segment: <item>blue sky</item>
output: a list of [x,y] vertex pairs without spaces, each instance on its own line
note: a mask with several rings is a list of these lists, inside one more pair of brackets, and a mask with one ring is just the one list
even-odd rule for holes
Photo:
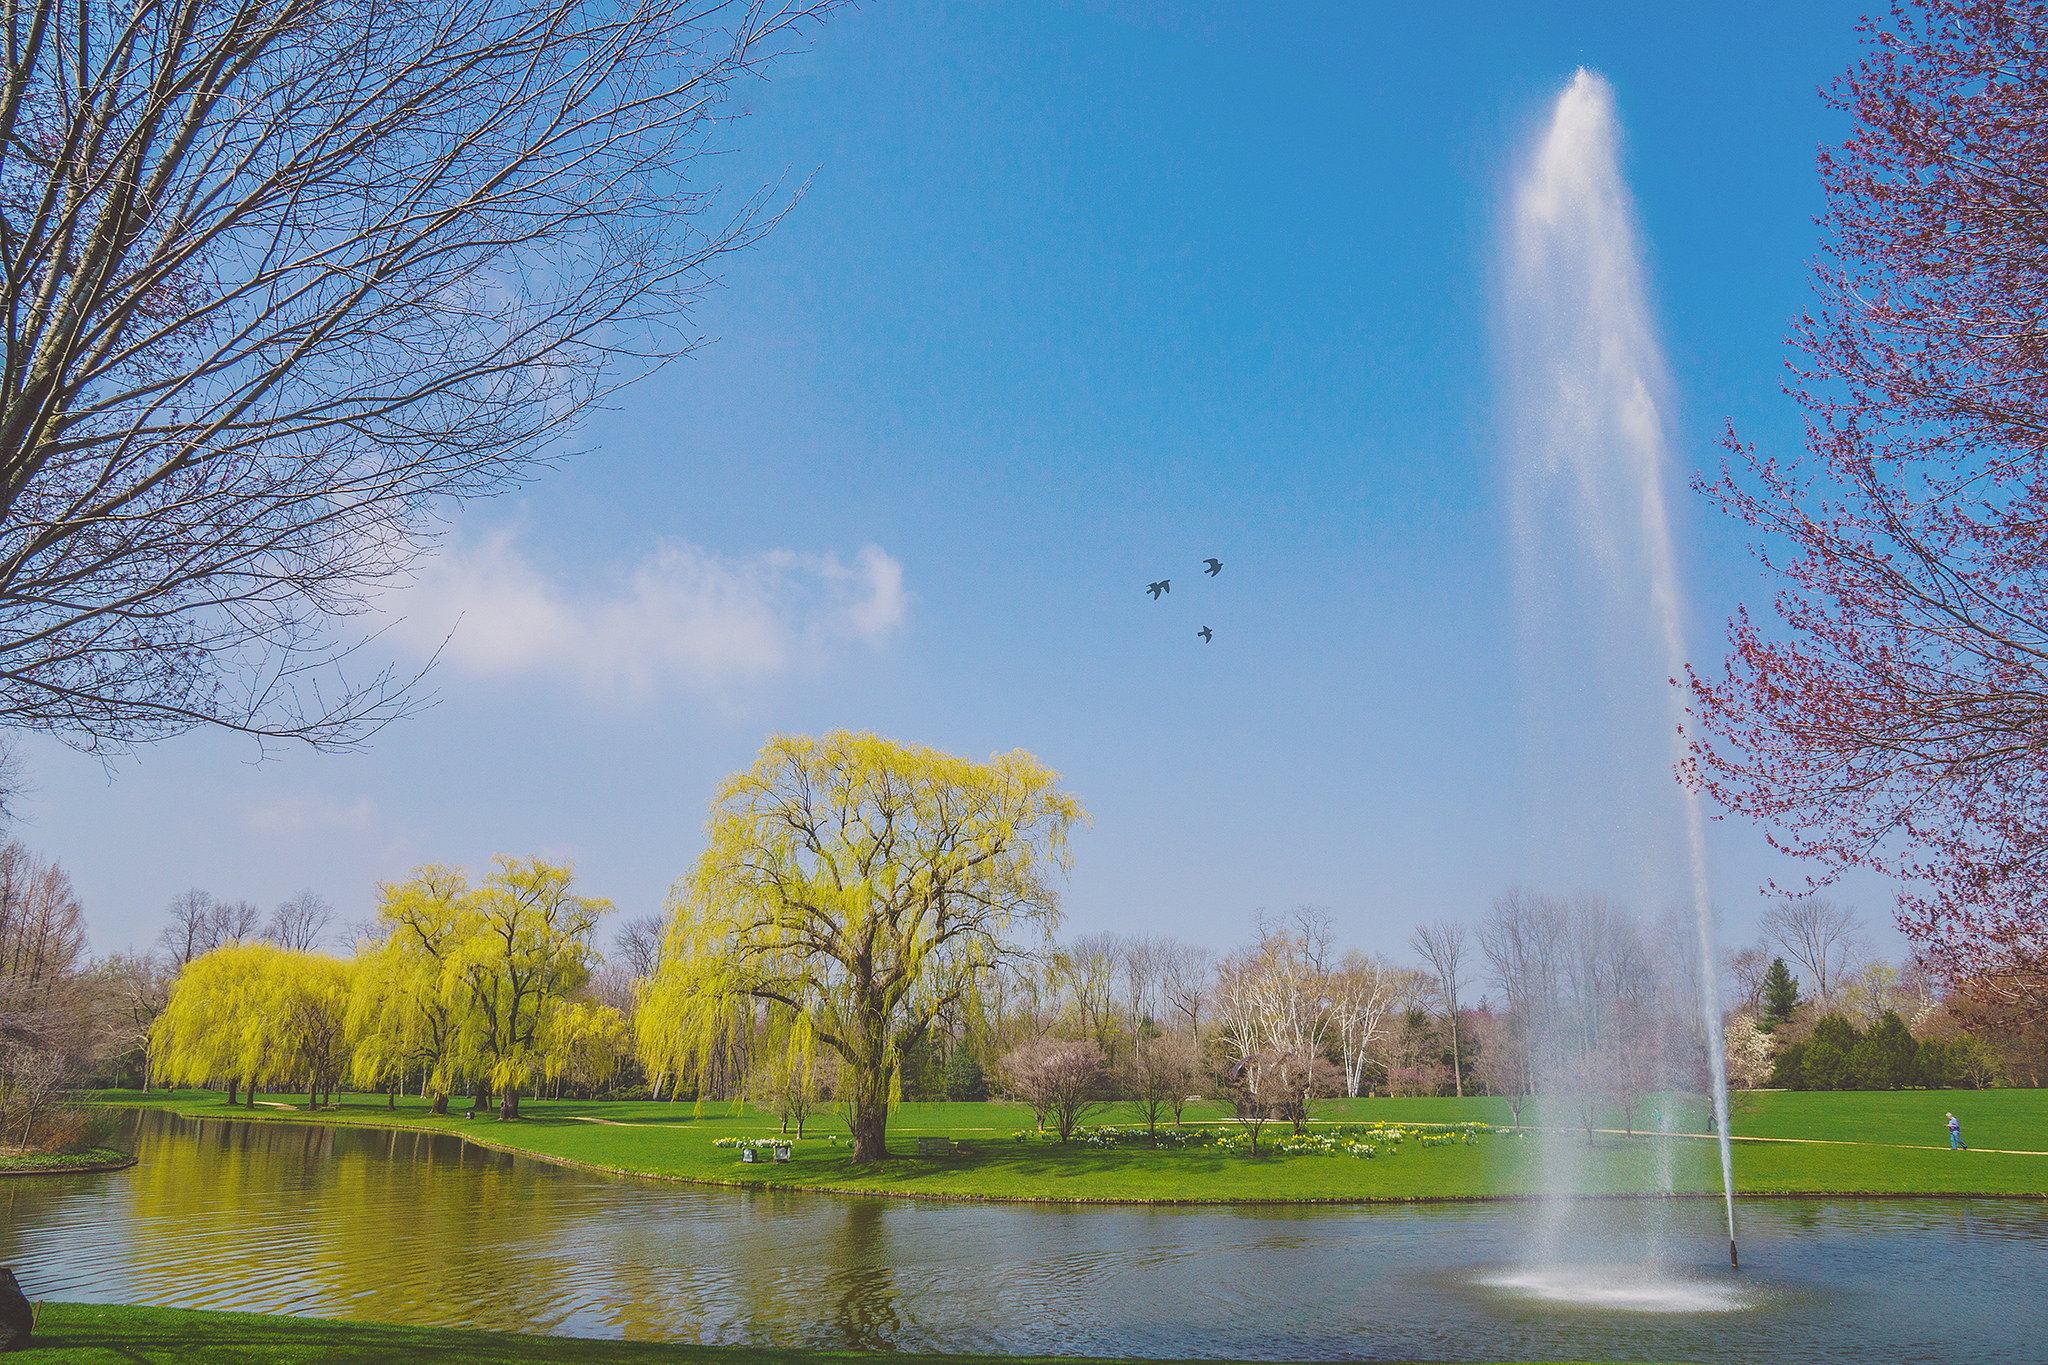
[[[1790,451],[1799,423],[1778,387],[1788,324],[1806,304],[1818,198],[1813,151],[1842,128],[1816,94],[1854,55],[1852,5],[1162,6],[1083,4],[876,4],[841,15],[755,89],[716,174],[735,192],[786,176],[809,192],[761,246],[730,261],[695,323],[714,345],[634,388],[574,437],[592,451],[454,519],[445,555],[393,609],[401,658],[467,612],[433,686],[439,704],[353,756],[289,755],[260,764],[244,741],[195,734],[103,768],[44,742],[30,743],[22,838],[63,860],[81,888],[100,949],[151,937],[167,900],[190,885],[267,905],[311,885],[353,916],[368,912],[376,883],[427,859],[481,866],[495,852],[573,856],[586,890],[647,912],[696,853],[708,794],[771,733],[857,726],[971,755],[1026,747],[1059,771],[1092,814],[1066,898],[1071,928],[1175,933],[1225,947],[1241,938],[1255,907],[1329,906],[1349,942],[1397,951],[1418,918],[1477,917],[1499,892],[1531,875],[1489,302],[1502,192],[1552,98],[1582,63],[1606,74],[1618,99],[1678,403],[1678,471],[1715,464],[1722,422]],[[1695,658],[1715,661],[1731,606],[1767,598],[1737,527],[1674,487]],[[1746,938],[1773,863],[1755,830],[1720,825],[1714,842],[1725,938]],[[1853,890],[1893,953],[1882,886]],[[1170,574],[1175,591],[1155,605],[1141,587]]]

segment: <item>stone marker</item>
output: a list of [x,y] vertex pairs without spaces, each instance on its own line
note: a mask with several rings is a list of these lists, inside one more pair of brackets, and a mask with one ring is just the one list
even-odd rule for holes
[[34,1318],[34,1311],[20,1288],[11,1267],[0,1267],[0,1352],[23,1350],[29,1347]]

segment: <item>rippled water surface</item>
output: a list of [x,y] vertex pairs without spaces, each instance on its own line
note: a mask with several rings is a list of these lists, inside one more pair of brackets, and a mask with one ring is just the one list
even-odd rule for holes
[[142,1161],[127,1172],[0,1182],[0,1262],[15,1265],[32,1297],[243,1309],[583,1335],[743,1344],[1104,1355],[1332,1358],[2040,1362],[2048,1335],[2048,1207],[2033,1201],[1756,1201],[1743,1206],[1743,1272],[1730,1275],[1715,1201],[1603,1201],[1579,1205],[1563,1228],[1564,1264],[1523,1263],[1539,1227],[1555,1233],[1555,1213],[1513,1204],[1333,1209],[1161,1210],[974,1205],[750,1193],[606,1178],[468,1147],[455,1137],[147,1116],[129,1134]]

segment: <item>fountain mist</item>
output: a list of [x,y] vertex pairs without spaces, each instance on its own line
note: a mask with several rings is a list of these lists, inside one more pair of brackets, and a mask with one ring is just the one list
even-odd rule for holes
[[1679,585],[1664,494],[1667,448],[1662,419],[1667,382],[1647,294],[1633,206],[1621,169],[1612,91],[1601,77],[1581,68],[1561,96],[1512,199],[1504,262],[1501,319],[1524,663],[1532,679],[1532,757],[1557,785],[1529,805],[1556,825],[1537,839],[1558,872],[1601,867],[1642,895],[1687,898],[1696,924],[1699,1004],[1710,1072],[1733,1258],[1732,1165],[1703,818],[1697,797],[1670,779],[1673,761],[1684,754],[1684,706],[1672,680],[1686,663]]

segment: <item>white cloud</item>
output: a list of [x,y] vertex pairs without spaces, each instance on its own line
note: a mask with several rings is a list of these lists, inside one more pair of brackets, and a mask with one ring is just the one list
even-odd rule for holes
[[338,833],[361,836],[374,832],[381,824],[381,815],[375,803],[365,795],[347,804],[319,794],[304,791],[267,794],[263,801],[245,810],[243,824],[253,833],[276,836],[321,835]]
[[522,554],[514,531],[503,531],[476,542],[454,542],[420,568],[411,584],[387,593],[379,606],[393,620],[391,637],[423,656],[440,649],[443,666],[477,676],[551,676],[594,691],[644,696],[676,685],[709,693],[823,664],[846,646],[881,648],[903,627],[908,605],[900,562],[870,544],[846,564],[837,557],[779,550],[751,559],[726,559],[689,544],[664,544],[636,566],[594,586],[558,582]]

